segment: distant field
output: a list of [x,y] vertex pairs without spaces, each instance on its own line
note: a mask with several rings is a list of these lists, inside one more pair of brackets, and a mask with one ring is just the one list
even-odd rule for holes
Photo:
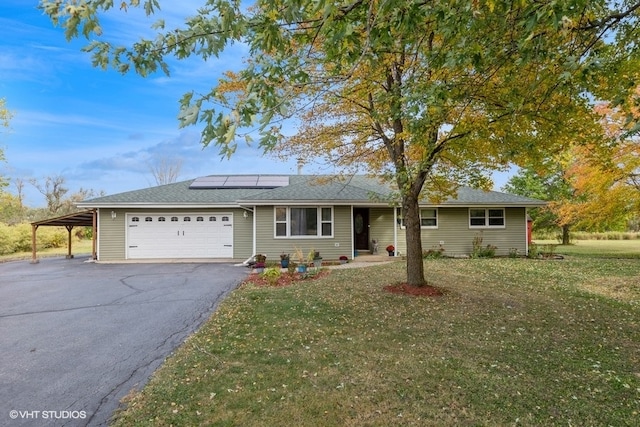
[[[90,240],[72,241],[72,255],[91,254],[92,248],[92,241]],[[64,247],[45,249],[37,251],[37,257],[40,258],[45,257],[66,256],[68,252],[66,245],[62,246]],[[29,252],[21,252],[8,255],[0,255],[0,262],[5,262],[9,261],[31,259],[33,253]]]
[[640,240],[578,240],[574,243],[570,245],[558,245],[556,240],[535,240],[535,243],[542,247],[546,245],[555,245],[555,253],[560,254],[578,256],[614,257],[635,258],[640,258]]

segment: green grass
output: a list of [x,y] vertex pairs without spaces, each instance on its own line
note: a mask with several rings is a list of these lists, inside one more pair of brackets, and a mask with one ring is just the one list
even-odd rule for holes
[[467,425],[639,425],[640,419],[640,266],[635,259],[591,259],[579,257],[557,261],[518,259],[427,260],[425,265],[429,281],[447,290],[445,297],[419,298],[387,293],[382,287],[402,280],[405,274],[403,262],[360,269],[333,270],[328,277],[279,288],[244,286],[230,294],[207,324],[170,357],[141,392],[133,392],[125,399],[128,406],[113,423],[117,426],[163,426],[220,425],[265,426],[288,425],[310,426]]
[[[74,239],[72,243],[72,254],[76,255],[81,254],[91,254],[92,248],[92,240],[81,240],[79,241]],[[59,248],[50,248],[38,250],[37,253],[37,258],[61,256],[66,256],[68,252],[66,241],[64,246]],[[0,255],[0,262],[3,262],[32,259],[32,251],[20,252],[7,255]]]
[[640,240],[577,240],[570,245],[558,245],[558,242],[554,240],[534,240],[539,246],[550,245],[556,245],[555,252],[559,254],[563,254],[573,256],[599,257],[620,258],[640,258]]

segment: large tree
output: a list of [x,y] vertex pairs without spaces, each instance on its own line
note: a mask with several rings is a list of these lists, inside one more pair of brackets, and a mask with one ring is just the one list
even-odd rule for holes
[[631,219],[636,219],[640,210],[640,145],[638,121],[640,114],[639,104],[640,98],[640,87],[636,87],[625,105],[613,107],[611,102],[601,102],[594,108],[601,118],[600,122],[603,132],[603,143],[598,144],[590,143],[577,144],[571,148],[570,155],[571,161],[565,175],[566,179],[575,190],[575,197],[572,202],[564,204],[559,211],[564,218],[584,228],[598,231],[625,228]]
[[[623,67],[615,58],[634,58],[637,37],[637,4],[624,1],[546,0],[537,1],[465,0],[436,1],[410,0],[365,1],[293,0],[258,0],[250,7],[239,0],[202,0],[206,4],[179,29],[165,30],[163,21],[155,24],[156,39],[143,39],[129,47],[116,47],[103,40],[93,40],[88,47],[96,65],[148,75],[159,70],[169,73],[168,58],[197,56],[210,61],[234,43],[245,43],[249,51],[245,68],[215,85],[206,94],[187,93],[182,99],[181,124],[203,123],[202,144],[216,144],[225,155],[234,153],[237,136],[253,130],[259,134],[261,148],[302,153],[318,152],[342,166],[362,165],[395,183],[406,222],[408,283],[423,286],[424,282],[418,201],[423,197],[439,198],[456,190],[450,181],[484,183],[482,173],[509,163],[535,162],[560,149],[561,135],[579,131],[576,118],[590,115],[587,104],[605,83],[618,85],[633,79],[633,69]],[[69,39],[81,33],[88,37],[102,36],[98,13],[113,6],[113,0],[42,0],[40,5],[56,24],[63,26]],[[299,134],[289,140],[280,133],[281,121],[294,117],[303,119]],[[156,13],[158,0],[131,0],[118,2],[121,10],[142,5],[148,14]],[[603,78],[624,70],[625,79]]]

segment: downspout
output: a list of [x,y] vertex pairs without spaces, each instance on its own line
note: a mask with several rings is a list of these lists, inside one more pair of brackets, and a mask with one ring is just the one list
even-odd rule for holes
[[397,232],[398,228],[397,223],[397,208],[393,206],[393,213],[394,211],[393,219],[394,239],[394,246],[396,250],[395,251],[393,255],[397,257],[399,252],[398,248],[397,239]]
[[528,209],[529,208],[525,207],[525,213],[524,217],[525,221],[524,220],[525,226],[525,234],[524,232],[525,238],[525,257],[529,257],[529,222]]
[[350,228],[351,232],[350,233],[351,257],[352,261],[355,257],[355,247],[354,220],[354,216],[353,205],[350,206],[351,211],[350,216]]
[[257,253],[257,231],[256,210],[257,212],[256,206],[253,206],[252,217],[252,229],[253,227],[252,234],[253,238],[252,247],[252,254],[253,252],[252,259]]

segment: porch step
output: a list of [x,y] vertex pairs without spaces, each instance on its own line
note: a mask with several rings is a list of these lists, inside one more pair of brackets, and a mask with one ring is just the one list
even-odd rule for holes
[[388,254],[372,254],[367,252],[363,253],[359,250],[358,256],[354,257],[352,262],[379,262],[392,261],[398,258],[388,256]]

